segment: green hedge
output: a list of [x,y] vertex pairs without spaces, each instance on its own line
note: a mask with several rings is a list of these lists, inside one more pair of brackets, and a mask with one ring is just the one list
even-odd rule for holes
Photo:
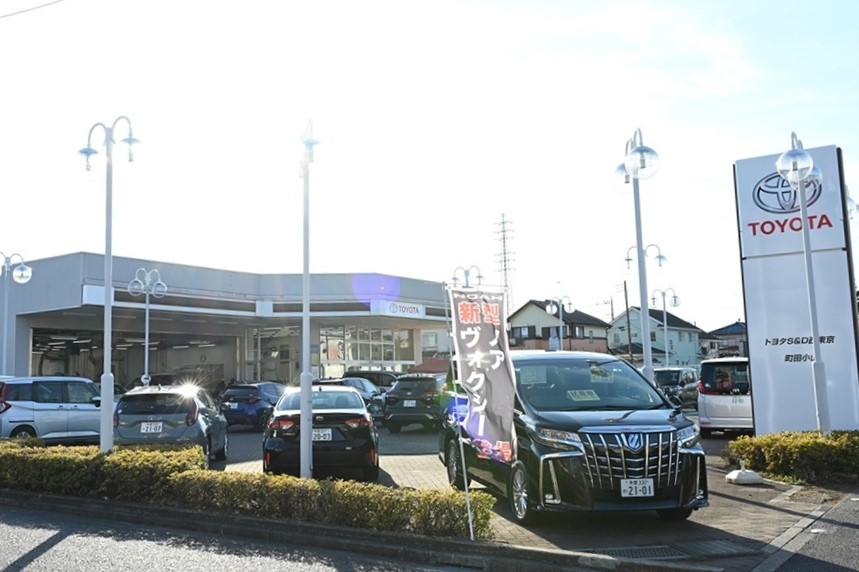
[[[60,446],[47,447],[38,439],[0,440],[0,487],[83,497],[99,497],[125,501],[160,504],[232,514],[249,515],[441,537],[469,538],[465,494],[454,490],[393,488],[373,483],[333,480],[320,481],[255,473],[208,471],[200,447],[152,445],[116,446],[110,454],[103,456],[97,446],[66,447]],[[482,491],[472,491],[470,495],[475,539],[491,539],[493,535],[490,523],[495,497]]]
[[730,442],[721,455],[730,465],[739,467],[741,460],[747,469],[754,470],[770,478],[795,482],[817,484],[851,483],[859,481],[859,431],[833,431],[827,436],[815,431],[802,432],[781,432],[754,437],[742,436]]

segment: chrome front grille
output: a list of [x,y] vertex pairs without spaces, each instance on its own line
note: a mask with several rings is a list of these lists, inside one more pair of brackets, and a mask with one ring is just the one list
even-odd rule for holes
[[655,489],[678,485],[681,470],[679,445],[674,431],[657,432],[599,433],[582,432],[580,435],[585,449],[584,462],[591,485],[594,489],[613,490],[619,486],[619,479],[630,478],[653,478]]

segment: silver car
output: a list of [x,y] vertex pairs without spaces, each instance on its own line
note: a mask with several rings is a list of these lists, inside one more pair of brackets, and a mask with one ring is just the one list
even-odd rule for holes
[[150,386],[133,388],[121,396],[114,413],[114,443],[119,444],[160,443],[169,444],[198,444],[203,448],[206,459],[226,460],[228,444],[227,421],[210,393],[200,386],[187,384],[172,386]]
[[4,375],[0,382],[0,438],[29,437],[39,437],[47,443],[99,443],[101,395],[98,386],[90,379],[68,376],[45,376],[12,378]]

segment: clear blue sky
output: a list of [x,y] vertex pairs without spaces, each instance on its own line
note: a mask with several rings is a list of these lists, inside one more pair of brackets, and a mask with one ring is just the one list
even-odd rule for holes
[[644,242],[657,244],[669,262],[662,268],[648,262],[649,290],[674,288],[682,304],[671,312],[710,331],[744,317],[732,169],[735,160],[783,152],[795,130],[807,147],[838,145],[843,149],[847,184],[859,169],[857,3],[828,1],[620,2],[445,0],[338,1],[67,0],[12,16],[45,0],[6,0],[0,4],[0,64],[5,86],[0,111],[0,186],[6,198],[0,248],[30,260],[79,251],[104,252],[104,170],[97,167],[88,178],[78,154],[93,123],[129,115],[141,144],[130,167],[117,148],[113,219],[114,255],[254,272],[302,272],[302,134],[309,119],[319,140],[311,177],[311,272],[377,272],[437,281],[449,280],[456,267],[477,265],[490,283],[499,284],[501,214],[511,223],[512,294],[515,307],[529,300],[568,295],[577,309],[608,320],[611,300],[619,313],[626,279],[632,305],[639,304],[636,266],[627,271],[624,260],[635,239],[632,196],[619,191],[612,176],[636,127],[662,158],[659,172],[641,185]]

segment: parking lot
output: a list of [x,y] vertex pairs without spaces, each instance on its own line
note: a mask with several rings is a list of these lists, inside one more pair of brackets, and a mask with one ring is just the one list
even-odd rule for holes
[[[834,500],[803,494],[801,488],[769,481],[750,487],[728,483],[725,478],[727,470],[720,453],[734,435],[717,434],[702,442],[707,455],[711,506],[697,511],[685,522],[664,522],[651,512],[581,513],[552,515],[539,524],[525,528],[512,522],[505,502],[498,501],[492,523],[497,542],[538,548],[594,552],[622,558],[652,558],[668,560],[701,560],[719,565],[723,570],[737,572],[750,570],[798,533],[798,526],[811,515]],[[447,488],[445,471],[437,456],[437,432],[409,424],[398,435],[380,427],[380,483],[389,486],[423,488]],[[230,429],[230,449],[227,462],[213,463],[213,469],[235,471],[262,471],[262,435],[250,427],[234,426]]]

